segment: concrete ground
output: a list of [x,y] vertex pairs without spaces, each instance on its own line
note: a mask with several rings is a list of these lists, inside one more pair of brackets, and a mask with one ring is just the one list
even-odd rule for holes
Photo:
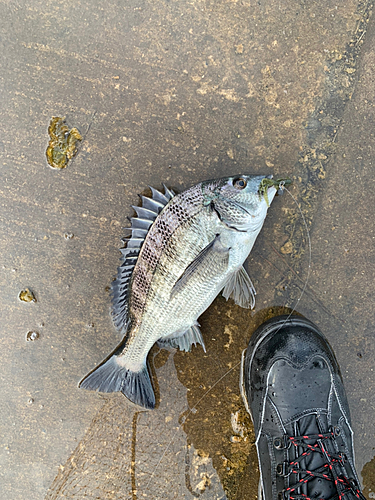
[[[375,24],[370,1],[239,0],[69,1],[20,2],[0,2],[1,84],[0,118],[1,330],[0,482],[3,499],[192,499],[256,499],[258,475],[252,427],[240,399],[238,361],[255,328],[268,317],[295,308],[318,324],[331,342],[340,363],[352,411],[357,469],[362,475],[366,498],[375,498],[374,343],[374,209],[373,164],[375,109]],[[208,353],[198,347],[188,354],[154,349],[151,355],[160,406],[153,412],[141,412],[118,394],[105,396],[76,389],[78,380],[117,345],[118,337],[111,323],[109,287],[118,265],[120,239],[138,193],[163,182],[178,191],[202,180],[243,172],[288,175],[294,180],[291,192],[301,207],[311,235],[311,259],[304,223],[290,195],[275,198],[248,264],[258,293],[255,312],[246,311],[219,297],[200,319]],[[47,166],[48,124],[53,116],[65,117],[69,127],[77,127],[83,137],[77,154],[62,171]],[[34,293],[37,302],[25,303],[17,297],[26,287]]]

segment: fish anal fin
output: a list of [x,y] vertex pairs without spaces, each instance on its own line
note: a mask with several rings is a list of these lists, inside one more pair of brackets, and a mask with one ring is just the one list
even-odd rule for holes
[[206,353],[206,350],[203,338],[199,328],[197,325],[193,325],[187,330],[182,334],[172,337],[168,337],[162,338],[158,340],[158,345],[162,348],[172,347],[173,348],[179,348],[180,351],[190,352],[192,345],[200,344]]
[[253,309],[255,305],[255,298],[256,292],[254,287],[249,276],[243,266],[241,266],[238,271],[234,272],[228,279],[223,291],[222,294],[226,299],[232,298],[236,304],[244,308]]

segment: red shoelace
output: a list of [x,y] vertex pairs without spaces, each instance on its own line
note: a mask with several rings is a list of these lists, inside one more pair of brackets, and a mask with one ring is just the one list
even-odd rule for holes
[[[350,480],[344,475],[337,472],[337,465],[342,466],[347,459],[344,454],[337,454],[329,453],[325,445],[326,440],[335,439],[337,434],[334,431],[326,433],[298,436],[284,436],[297,448],[305,450],[300,454],[291,462],[284,462],[277,466],[277,474],[284,476],[295,474],[298,476],[296,484],[283,490],[279,496],[280,500],[322,500],[324,499],[310,498],[305,494],[298,491],[300,487],[315,478],[320,478],[334,482],[338,494],[331,499],[343,500],[346,494],[351,494],[361,500],[366,500],[359,488],[355,480]],[[322,466],[314,470],[310,470],[300,467],[300,463],[313,453],[319,453],[324,456],[325,462]],[[306,442],[306,441],[315,442],[313,445]]]

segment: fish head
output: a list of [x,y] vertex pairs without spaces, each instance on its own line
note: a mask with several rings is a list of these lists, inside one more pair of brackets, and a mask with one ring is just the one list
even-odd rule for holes
[[277,192],[287,185],[291,184],[290,180],[285,178],[273,179],[273,175],[252,175],[242,174],[236,176],[219,179],[215,181],[209,181],[203,185],[203,191],[206,204],[216,211],[221,221],[230,227],[242,231],[255,231],[261,227],[266,216],[268,208]]

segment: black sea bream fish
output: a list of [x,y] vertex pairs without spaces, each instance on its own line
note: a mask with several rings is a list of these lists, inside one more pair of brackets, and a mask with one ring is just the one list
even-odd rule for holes
[[271,176],[241,175],[202,182],[177,195],[166,188],[164,194],[152,188],[152,198],[142,197],[142,207],[133,207],[137,213],[137,217],[131,219],[131,235],[126,248],[121,249],[123,256],[117,277],[112,286],[113,300],[113,317],[116,328],[125,335],[123,341],[117,349],[80,382],[80,387],[105,392],[120,391],[131,401],[150,410],[155,407],[155,398],[146,363],[148,352],[157,340],[161,346],[172,346],[188,352],[193,344],[200,344],[205,349],[197,321],[222,289],[225,299],[232,297],[237,305],[248,308],[254,307],[255,291],[248,275],[242,265],[249,254],[262,227],[268,208],[280,186],[291,181],[285,179],[273,180]]

